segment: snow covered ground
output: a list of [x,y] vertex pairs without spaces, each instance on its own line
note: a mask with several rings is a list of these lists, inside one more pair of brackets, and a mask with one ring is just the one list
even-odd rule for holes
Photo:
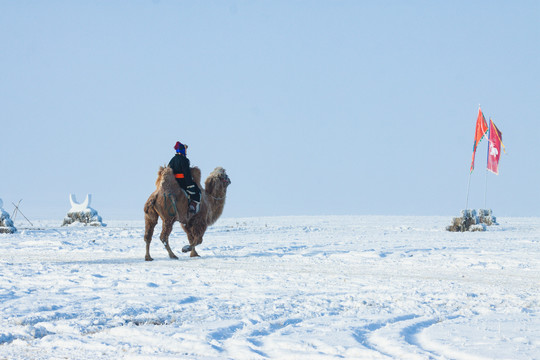
[[24,230],[24,224],[17,224],[19,233],[0,235],[0,359],[168,359],[540,359],[540,218],[499,218],[500,225],[489,227],[487,232],[452,233],[445,231],[451,217],[426,217],[328,216],[324,217],[289,217],[222,219],[207,232],[203,244],[197,248],[201,258],[193,259],[179,251],[188,241],[178,225],[173,232],[170,245],[181,259],[170,261],[158,238],[160,229],[156,229],[151,249],[154,262],[144,262],[143,222],[108,221],[105,228],[59,227],[59,222],[40,221],[38,228]]

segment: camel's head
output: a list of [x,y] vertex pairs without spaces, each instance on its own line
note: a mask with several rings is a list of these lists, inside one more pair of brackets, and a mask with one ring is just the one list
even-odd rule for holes
[[216,167],[212,173],[208,177],[205,184],[206,191],[211,193],[215,191],[219,191],[219,189],[226,190],[231,183],[231,181],[226,172],[222,167]]
[[216,176],[222,183],[225,187],[227,187],[231,184],[231,180],[230,179],[226,173],[225,169],[224,169],[221,167],[217,167],[213,172],[212,174],[216,174],[213,176]]

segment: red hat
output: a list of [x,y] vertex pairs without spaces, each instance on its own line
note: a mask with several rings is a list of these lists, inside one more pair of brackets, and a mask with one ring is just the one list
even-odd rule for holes
[[181,153],[185,155],[185,151],[188,147],[188,146],[183,144],[178,141],[177,141],[174,147],[177,153]]

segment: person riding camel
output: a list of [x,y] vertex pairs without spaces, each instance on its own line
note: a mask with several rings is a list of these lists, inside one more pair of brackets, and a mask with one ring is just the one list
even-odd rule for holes
[[189,213],[194,214],[198,212],[201,199],[201,192],[199,188],[192,178],[189,159],[186,156],[186,149],[189,147],[177,141],[174,147],[176,154],[170,161],[168,165],[172,170],[179,185],[186,193],[188,197],[189,209]]

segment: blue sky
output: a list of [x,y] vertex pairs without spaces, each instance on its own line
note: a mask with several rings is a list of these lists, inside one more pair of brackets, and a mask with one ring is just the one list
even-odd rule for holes
[[[479,105],[501,130],[507,153],[502,156],[499,175],[487,175],[487,204],[497,216],[540,216],[540,170],[534,149],[540,132],[540,70],[540,3],[536,1],[209,1],[0,1],[0,117],[3,129],[0,144],[0,195],[8,212],[21,197],[24,214],[35,219],[61,219],[69,209],[69,192],[82,200],[87,193],[93,193],[92,206],[106,219],[142,219],[142,205],[153,190],[158,167],[169,162],[176,140],[189,144],[188,156],[206,177],[216,166],[224,166],[232,180],[224,216],[380,214],[389,215],[456,215],[465,207],[476,116]],[[484,206],[486,141],[481,142],[471,180],[469,207],[478,208]]]

